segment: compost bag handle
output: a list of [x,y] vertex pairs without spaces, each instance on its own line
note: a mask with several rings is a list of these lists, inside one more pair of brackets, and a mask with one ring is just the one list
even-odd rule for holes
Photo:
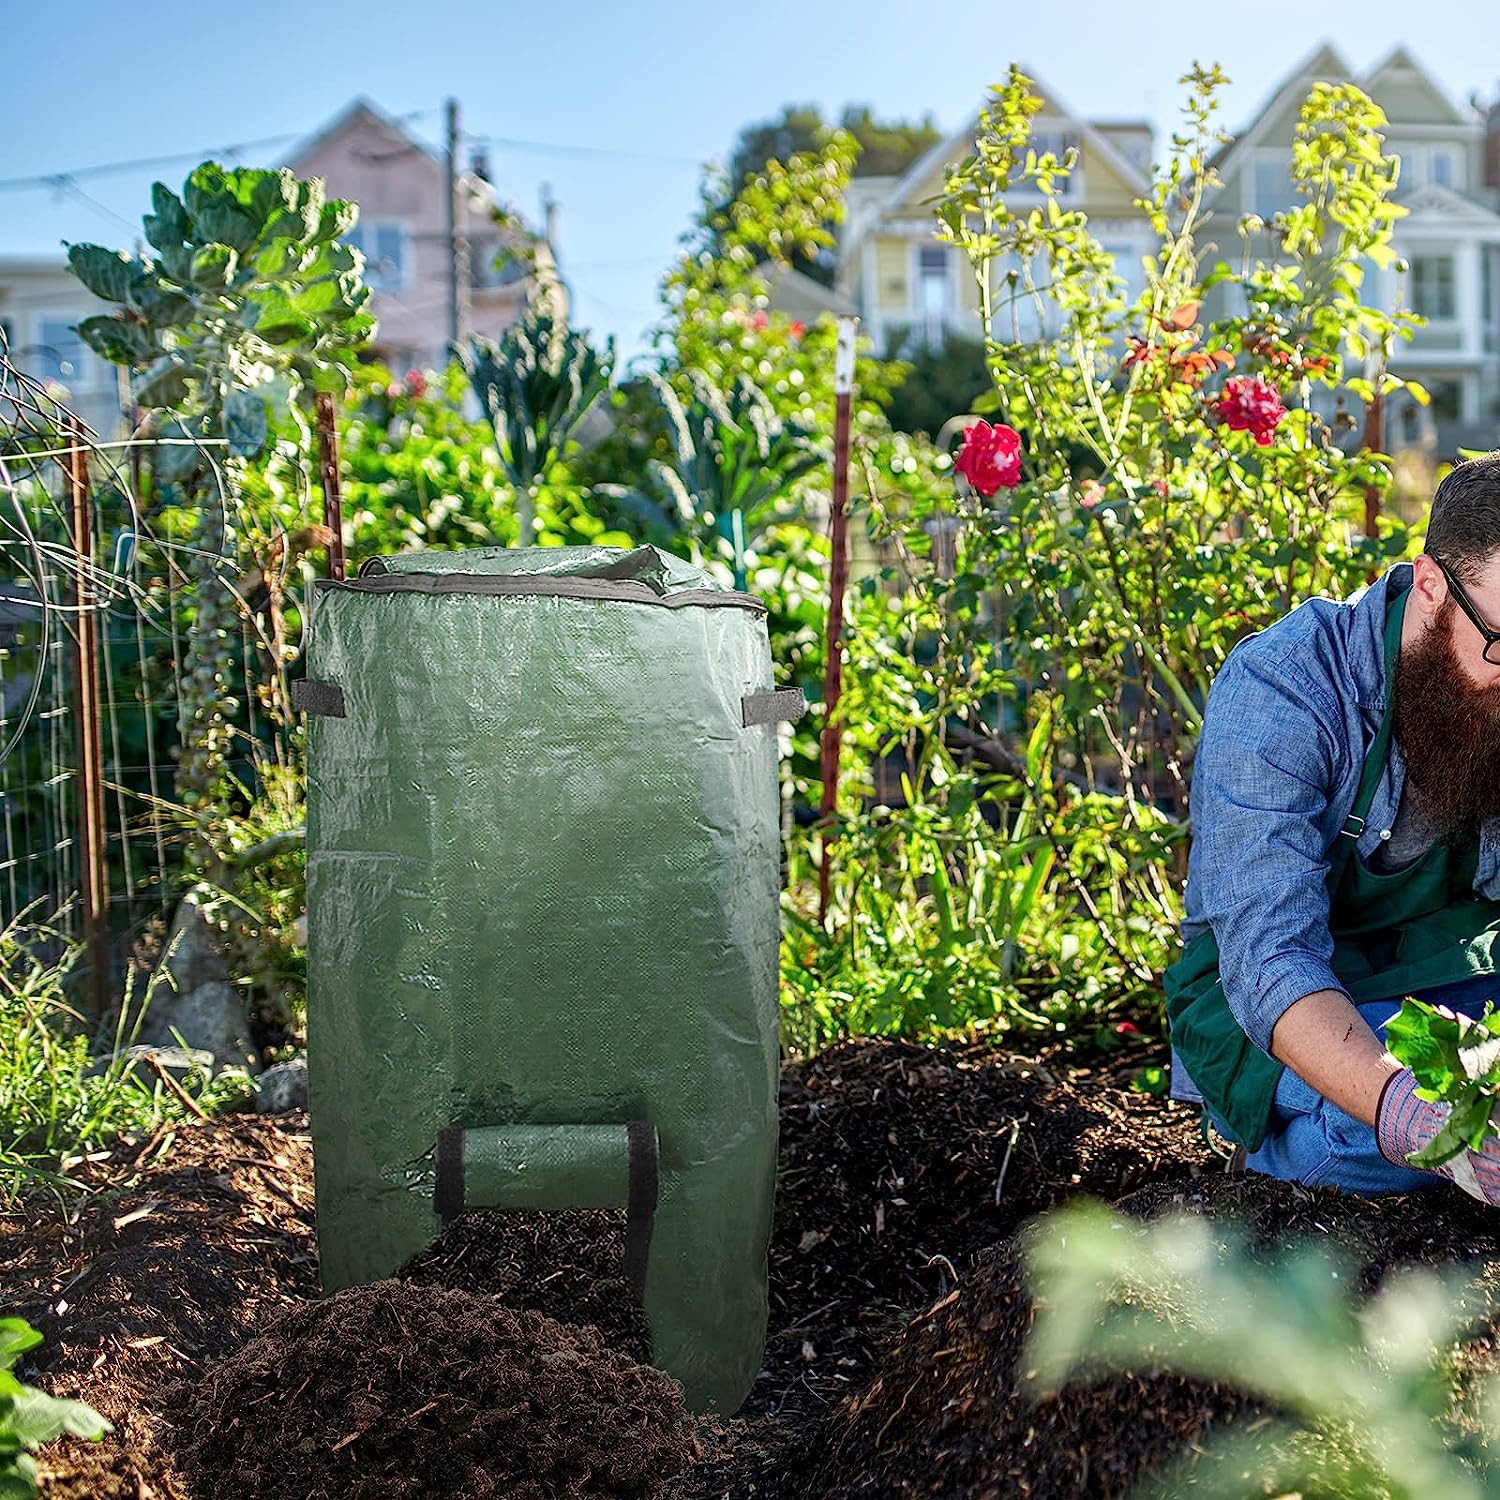
[[659,1198],[659,1139],[655,1124],[642,1119],[623,1123],[447,1127],[437,1131],[433,1208],[445,1224],[468,1209],[501,1208],[577,1209],[626,1207],[625,1271],[636,1297],[643,1301],[652,1225]]

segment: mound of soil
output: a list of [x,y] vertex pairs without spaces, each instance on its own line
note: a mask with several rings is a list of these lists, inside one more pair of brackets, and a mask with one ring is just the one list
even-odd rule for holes
[[392,1280],[282,1309],[260,1335],[180,1395],[180,1457],[200,1492],[225,1500],[406,1500],[435,1495],[468,1500],[623,1500],[646,1496],[698,1455],[677,1381],[608,1347],[595,1329],[564,1324],[531,1310],[512,1311],[493,1297]]
[[625,1212],[621,1210],[585,1210],[545,1213],[526,1211],[485,1210],[466,1213],[453,1220],[433,1244],[410,1260],[398,1273],[399,1279],[423,1286],[436,1286],[498,1295],[510,1309],[532,1310],[564,1322],[593,1325],[609,1346],[644,1364],[649,1363],[651,1348],[649,1325],[624,1273]]
[[[1038,1399],[1019,1363],[1033,1317],[1016,1239],[981,1254],[967,1280],[908,1323],[873,1382],[828,1417],[795,1452],[795,1460],[759,1466],[753,1477],[756,1500],[838,1500],[857,1496],[1061,1500],[1157,1493],[1151,1477],[1168,1459],[1206,1444],[1218,1429],[1280,1415],[1265,1402],[1220,1384],[1148,1371],[1067,1383],[1058,1393]],[[1392,1270],[1407,1265],[1460,1264],[1491,1279],[1500,1268],[1500,1215],[1447,1188],[1398,1198],[1364,1199],[1329,1189],[1312,1190],[1254,1175],[1220,1176],[1162,1182],[1120,1199],[1117,1208],[1144,1219],[1174,1210],[1235,1222],[1252,1250],[1277,1251],[1291,1239],[1324,1240],[1359,1267],[1359,1290],[1372,1293]],[[1493,1326],[1467,1350],[1467,1369],[1494,1368]]]
[[22,1372],[24,1378],[89,1402],[116,1426],[99,1444],[71,1441],[49,1447],[42,1456],[43,1493],[51,1500],[140,1500],[187,1495],[172,1459],[161,1391],[179,1375],[196,1375],[255,1335],[269,1310],[318,1293],[310,1140],[305,1113],[272,1119],[233,1115],[206,1127],[168,1127],[94,1155],[77,1172],[92,1192],[65,1210],[43,1195],[0,1219],[0,1312],[25,1317],[46,1336]]
[[[648,1364],[646,1328],[622,1275],[623,1215],[487,1213],[462,1216],[392,1280],[318,1302],[309,1144],[303,1119],[230,1119],[122,1145],[86,1164],[91,1193],[64,1214],[42,1195],[0,1222],[0,1311],[25,1314],[49,1339],[22,1377],[92,1402],[118,1425],[102,1445],[61,1442],[44,1453],[45,1495],[75,1500],[205,1500],[242,1495],[291,1500],[327,1495],[637,1495],[668,1500],[805,1500],[1118,1496],[1168,1458],[1264,1413],[1244,1394],[1148,1371],[1075,1383],[1039,1403],[1017,1366],[1031,1319],[1014,1232],[1036,1213],[1084,1192],[1146,1217],[1170,1207],[1244,1220],[1267,1248],[1301,1235],[1324,1236],[1358,1262],[1368,1292],[1396,1265],[1465,1263],[1500,1281],[1500,1217],[1453,1189],[1375,1201],[1222,1172],[1223,1160],[1199,1137],[1196,1111],[1129,1089],[1140,1048],[1083,1067],[971,1048],[939,1049],[860,1039],[783,1070],[780,1173],[770,1254],[770,1318],[763,1370],[739,1414],[682,1422],[679,1387]],[[1493,1330],[1468,1345],[1458,1368],[1482,1373],[1500,1366]]]

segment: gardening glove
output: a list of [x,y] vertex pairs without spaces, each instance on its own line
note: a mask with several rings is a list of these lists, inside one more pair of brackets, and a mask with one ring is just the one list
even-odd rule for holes
[[[1416,1094],[1417,1082],[1411,1069],[1404,1067],[1387,1078],[1377,1106],[1376,1134],[1380,1152],[1395,1165],[1412,1166],[1406,1156],[1432,1143],[1451,1113],[1450,1104],[1421,1099]],[[1425,1169],[1447,1178],[1473,1197],[1494,1206],[1500,1206],[1500,1137],[1487,1134],[1479,1151],[1465,1149],[1438,1167]],[[1460,1055],[1470,1078],[1477,1077],[1493,1062],[1496,1043],[1462,1050]],[[1474,1022],[1439,1005],[1438,1012],[1458,1022],[1462,1033]]]

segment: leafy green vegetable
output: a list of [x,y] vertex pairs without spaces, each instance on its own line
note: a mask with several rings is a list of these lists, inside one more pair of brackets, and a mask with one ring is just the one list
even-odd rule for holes
[[1443,1014],[1432,1005],[1407,996],[1400,1011],[1386,1027],[1386,1045],[1393,1056],[1414,1073],[1418,1097],[1451,1105],[1451,1114],[1434,1140],[1408,1158],[1415,1167],[1438,1167],[1464,1150],[1479,1150],[1488,1134],[1500,1134],[1500,1124],[1495,1119],[1496,1090],[1500,1085],[1500,1014],[1490,1008],[1478,1019]]
[[98,1412],[78,1401],[54,1398],[19,1381],[11,1370],[22,1354],[42,1342],[42,1335],[20,1318],[0,1317],[0,1500],[29,1500],[37,1494],[37,1468],[29,1453],[66,1433],[96,1441],[113,1428]]

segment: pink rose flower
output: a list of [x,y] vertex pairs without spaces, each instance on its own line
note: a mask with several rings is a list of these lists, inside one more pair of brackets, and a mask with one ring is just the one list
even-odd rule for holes
[[955,460],[955,468],[981,496],[989,497],[1002,487],[1015,489],[1021,478],[1020,451],[1020,436],[1015,430],[1004,424],[992,425],[981,419],[966,429],[961,450]]
[[1267,446],[1273,441],[1272,434],[1286,413],[1275,387],[1259,377],[1235,376],[1227,380],[1215,407],[1217,419],[1232,429],[1252,432],[1256,445]]

